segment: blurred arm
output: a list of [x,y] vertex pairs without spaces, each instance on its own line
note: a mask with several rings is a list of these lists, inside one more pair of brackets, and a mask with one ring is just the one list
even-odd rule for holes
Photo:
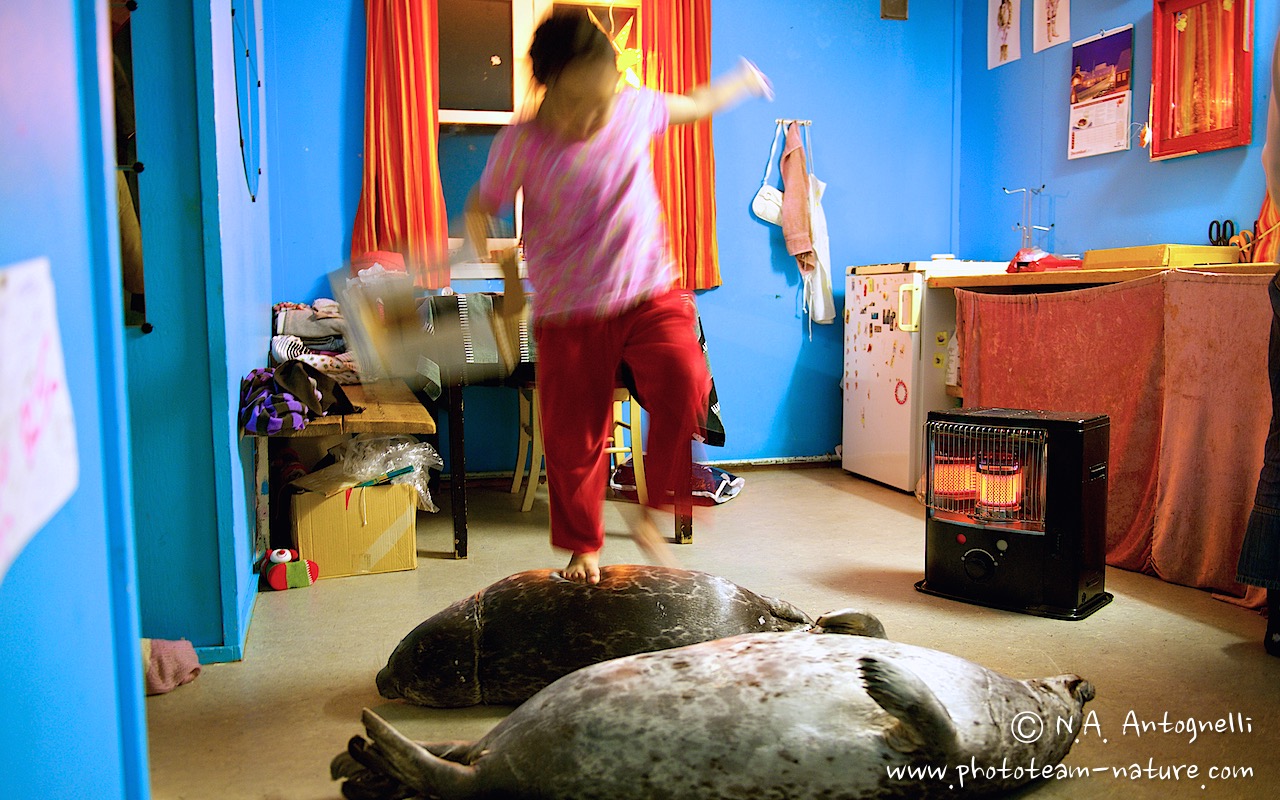
[[673,125],[696,122],[737,103],[749,96],[765,97],[771,100],[773,96],[771,85],[766,76],[750,62],[743,59],[736,70],[705,85],[694,89],[683,95],[667,94],[665,98],[669,116],[669,123]]
[[1272,66],[1272,83],[1267,124],[1267,132],[1262,157],[1266,178],[1266,184],[1273,202],[1280,202],[1280,100],[1277,96],[1277,90],[1280,90],[1280,38],[1278,36]]

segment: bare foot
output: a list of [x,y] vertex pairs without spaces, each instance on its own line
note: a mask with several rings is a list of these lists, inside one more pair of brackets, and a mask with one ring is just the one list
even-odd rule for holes
[[652,513],[646,508],[642,507],[638,518],[633,525],[633,537],[640,549],[649,560],[657,565],[672,568],[679,568],[680,564],[676,558],[674,552],[667,541],[660,533],[653,519]]
[[599,551],[594,552],[578,553],[573,554],[568,565],[562,572],[563,577],[568,580],[590,584],[598,584],[600,579],[599,566]]

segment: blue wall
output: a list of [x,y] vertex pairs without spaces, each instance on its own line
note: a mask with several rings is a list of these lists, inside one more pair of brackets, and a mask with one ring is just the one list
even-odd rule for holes
[[264,74],[268,100],[263,112],[272,159],[271,285],[273,301],[307,301],[332,295],[325,275],[349,261],[351,235],[361,187],[364,105],[365,12],[362,0],[287,0],[266,4],[263,21],[265,35]]
[[842,325],[814,326],[812,342],[799,309],[799,279],[793,258],[787,257],[779,228],[758,221],[748,209],[763,173],[776,117],[812,119],[815,174],[829,184],[823,204],[829,226],[837,308],[842,309],[845,266],[925,258],[950,246],[953,165],[952,112],[955,27],[952,2],[913,3],[909,21],[880,21],[878,4],[851,0],[781,4],[762,0],[713,2],[712,74],[733,70],[739,56],[751,57],[772,80],[777,96],[774,103],[750,102],[714,119],[719,246],[724,286],[701,294],[699,302],[727,434],[726,447],[706,450],[707,460],[814,456],[833,452],[841,433]]
[[[0,4],[0,175],[0,266],[44,256],[51,265],[78,452],[78,487],[66,505],[33,537],[0,584],[0,768],[5,776],[3,796],[25,800],[72,797],[141,798],[149,796],[127,467],[129,452],[122,359],[120,272],[115,214],[114,138],[111,121],[110,62],[103,3],[57,2]],[[15,349],[31,345],[20,339],[5,344]]]
[[[207,0],[207,12],[195,15],[197,102],[201,148],[201,195],[205,249],[204,299],[209,327],[211,417],[208,422],[213,446],[213,488],[217,513],[219,581],[221,591],[222,647],[201,651],[202,660],[240,658],[258,586],[255,564],[264,553],[255,550],[253,440],[240,435],[238,416],[241,378],[265,363],[270,331],[270,203],[272,186],[270,154],[265,145],[266,130],[258,118],[260,173],[255,196],[249,193],[241,150],[232,25],[225,0]],[[261,0],[248,0],[257,3],[257,53],[263,53]]]
[[[1251,227],[1261,207],[1265,189],[1260,163],[1270,85],[1270,59],[1280,20],[1280,4],[1254,2],[1255,21],[1253,145],[1153,163],[1135,140],[1129,151],[1067,161],[1068,81],[1071,70],[1070,43],[1032,53],[1031,3],[1023,3],[1022,60],[989,71],[986,67],[986,2],[964,2],[963,28],[960,241],[965,257],[1001,260],[1010,258],[1020,245],[1020,233],[1010,229],[1022,216],[1021,195],[1006,198],[1000,187],[1047,186],[1036,223],[1054,226],[1048,239],[1037,238],[1037,245],[1057,253],[1080,253],[1089,249],[1157,243],[1206,244],[1208,220],[1227,217]],[[1148,0],[1074,0],[1071,10],[1071,42],[1078,41],[1106,29],[1134,23],[1133,120],[1145,123],[1148,114],[1152,71],[1152,3]]]
[[[881,21],[876,4],[841,0],[780,4],[759,0],[714,0],[712,45],[714,74],[734,69],[739,55],[752,57],[773,80],[778,96],[776,103],[748,102],[715,120],[719,241],[724,287],[702,293],[699,300],[727,433],[727,445],[698,454],[706,460],[809,457],[832,453],[840,435],[841,325],[814,326],[812,342],[800,308],[798,272],[784,249],[780,231],[751,217],[748,206],[762,175],[776,116],[812,118],[817,174],[830,185],[824,205],[829,224],[838,307],[845,265],[929,257],[952,246],[954,208],[953,96],[956,29],[953,2],[914,4],[909,22]],[[274,300],[306,300],[329,293],[322,276],[346,259],[359,189],[363,122],[364,16],[361,2],[282,0],[267,10],[268,78],[275,95],[268,118],[275,168],[272,256]],[[516,442],[514,397],[500,390],[468,390],[468,470],[510,470]]]
[[236,421],[240,377],[265,364],[270,320],[269,177],[262,178],[257,203],[249,198],[241,165],[228,5],[213,0],[203,4],[155,4],[148,13],[133,16],[134,66],[139,158],[147,167],[139,177],[141,216],[147,284],[147,315],[155,330],[146,334],[132,327],[127,338],[142,632],[150,638],[192,640],[204,661],[239,658],[255,596],[250,442],[239,437]]

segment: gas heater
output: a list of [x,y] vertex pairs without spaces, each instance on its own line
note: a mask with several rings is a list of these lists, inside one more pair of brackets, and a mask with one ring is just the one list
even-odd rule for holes
[[1052,618],[1080,620],[1110,602],[1112,595],[1104,591],[1109,421],[1107,416],[993,408],[930,412],[925,428],[926,534],[925,578],[915,586],[923,592],[951,599]]

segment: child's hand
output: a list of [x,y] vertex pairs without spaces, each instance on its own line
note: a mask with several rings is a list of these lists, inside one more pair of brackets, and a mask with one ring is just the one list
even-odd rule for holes
[[739,68],[744,84],[753,96],[763,97],[771,102],[774,98],[774,93],[772,85],[768,78],[749,60],[741,58]]

